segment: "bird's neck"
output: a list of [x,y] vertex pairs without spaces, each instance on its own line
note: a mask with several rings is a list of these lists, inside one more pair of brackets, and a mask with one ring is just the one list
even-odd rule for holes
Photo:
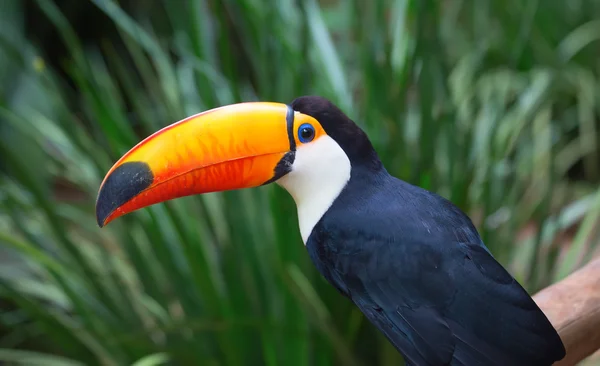
[[367,162],[352,162],[342,148],[328,136],[321,138],[312,145],[310,149],[299,151],[294,162],[294,169],[276,182],[287,190],[294,199],[297,207],[300,232],[305,246],[313,229],[344,190],[351,185],[364,185],[369,186],[369,182],[364,181],[377,176],[382,172],[387,173],[374,152],[372,158]]
[[276,182],[287,190],[294,199],[297,207],[300,232],[305,245],[314,227],[339,195],[349,181],[351,173],[351,163],[344,151],[329,136],[324,136],[307,148],[297,152],[292,171]]

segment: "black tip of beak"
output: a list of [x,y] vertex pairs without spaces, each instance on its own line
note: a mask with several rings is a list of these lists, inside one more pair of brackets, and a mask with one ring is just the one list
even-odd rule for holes
[[144,162],[125,162],[110,173],[100,190],[96,204],[96,216],[98,225],[102,228],[105,224],[106,219],[118,208],[136,196],[147,188],[152,184],[154,177],[152,172],[148,164]]

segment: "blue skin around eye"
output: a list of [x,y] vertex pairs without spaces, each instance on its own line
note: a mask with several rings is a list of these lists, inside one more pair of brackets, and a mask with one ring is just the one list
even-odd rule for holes
[[[312,141],[312,138],[313,140],[315,134],[313,125],[307,124],[302,124],[298,129],[298,140],[299,138],[300,142],[305,143]],[[305,129],[310,129],[312,132],[311,136],[308,138],[303,138],[301,132]]]

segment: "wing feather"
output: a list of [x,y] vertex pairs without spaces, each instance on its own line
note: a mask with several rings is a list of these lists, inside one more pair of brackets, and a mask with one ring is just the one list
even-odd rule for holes
[[447,200],[394,178],[386,178],[374,185],[350,185],[315,227],[307,244],[311,258],[323,275],[341,292],[352,300],[372,323],[376,325],[405,357],[408,363],[416,365],[509,365],[546,366],[564,357],[564,346],[551,324],[526,291],[493,257],[484,245],[469,218]]

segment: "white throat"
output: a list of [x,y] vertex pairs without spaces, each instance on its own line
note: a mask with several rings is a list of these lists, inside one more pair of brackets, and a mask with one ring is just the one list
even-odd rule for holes
[[329,208],[350,179],[351,167],[350,161],[344,151],[331,137],[325,135],[312,142],[298,147],[292,167],[292,171],[278,180],[277,183],[286,189],[293,197],[297,206],[299,225],[302,238],[305,245],[314,227]]

